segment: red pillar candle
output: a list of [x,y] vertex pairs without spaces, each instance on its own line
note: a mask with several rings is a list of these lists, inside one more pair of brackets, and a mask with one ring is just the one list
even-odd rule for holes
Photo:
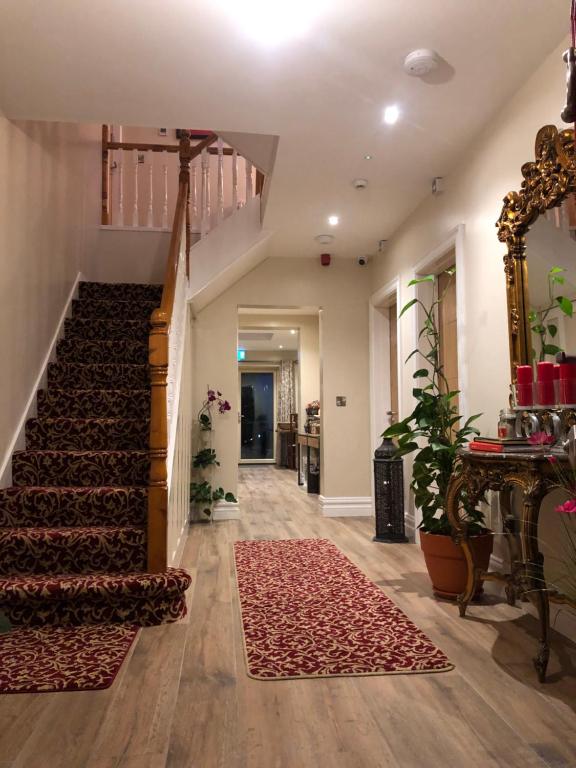
[[569,363],[562,363],[559,365],[560,385],[560,402],[565,405],[568,404],[572,405],[576,404],[576,365]]
[[532,366],[526,365],[519,366],[516,367],[517,381],[516,389],[517,395],[517,402],[519,406],[533,406],[533,373]]
[[554,364],[554,385],[555,403],[561,403],[560,394],[560,364]]
[[554,364],[551,362],[539,362],[537,365],[537,381],[538,401],[540,405],[550,406],[555,404],[554,381]]
[[528,365],[519,365],[516,367],[517,379],[517,383],[522,385],[529,384],[531,385],[533,381],[533,371],[532,366]]

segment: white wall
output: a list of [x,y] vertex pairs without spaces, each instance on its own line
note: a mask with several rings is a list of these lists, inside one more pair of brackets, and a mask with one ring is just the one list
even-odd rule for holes
[[[328,268],[321,267],[315,260],[291,258],[268,259],[230,288],[217,299],[197,313],[195,324],[195,400],[199,409],[207,385],[220,389],[232,404],[232,412],[215,419],[214,446],[222,461],[216,480],[227,489],[236,492],[239,450],[238,423],[237,364],[236,355],[239,306],[296,307],[320,306],[320,359],[322,382],[322,494],[328,497],[368,497],[370,493],[371,464],[369,430],[368,351],[368,318],[369,272],[350,261],[336,261]],[[335,395],[347,395],[347,408],[335,407]],[[314,400],[313,391],[303,390],[302,401]]]
[[[411,215],[389,243],[385,253],[377,257],[374,266],[374,292],[398,276],[400,281],[401,305],[413,294],[405,287],[413,275],[417,264],[442,243],[459,224],[464,224],[463,249],[464,265],[462,300],[459,304],[459,332],[465,335],[469,379],[466,394],[468,413],[482,412],[481,427],[484,431],[495,430],[499,409],[508,403],[509,367],[505,284],[502,259],[506,248],[498,241],[495,223],[499,216],[504,195],[511,190],[518,189],[522,180],[520,166],[534,157],[534,142],[537,130],[546,123],[559,123],[559,113],[564,102],[564,66],[561,56],[564,46],[560,46],[543,64],[469,149],[459,166],[445,178],[445,192],[438,196],[430,197]],[[410,315],[399,322],[402,345],[406,355],[414,347],[413,326]],[[405,375],[402,384],[403,416],[411,411],[412,375]],[[485,386],[488,371],[490,386]]]
[[158,284],[163,282],[171,236],[171,232],[120,229],[110,229],[106,227],[99,227],[95,234],[92,247],[84,260],[83,272],[87,279],[92,281],[148,283]]
[[34,122],[12,122],[0,116],[0,326],[3,330],[0,346],[4,374],[0,397],[0,465],[7,456],[46,354],[93,233],[98,210],[93,211],[89,180],[95,169],[94,158],[98,156],[99,131],[95,126]]

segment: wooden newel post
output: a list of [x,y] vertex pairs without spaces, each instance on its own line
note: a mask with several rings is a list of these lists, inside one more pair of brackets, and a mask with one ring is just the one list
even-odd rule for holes
[[108,125],[102,125],[102,171],[101,194],[101,225],[110,225],[110,197],[109,154],[108,144],[109,142],[109,130]]
[[167,521],[168,499],[167,472],[168,438],[167,407],[168,345],[168,317],[160,307],[151,314],[151,330],[149,338],[149,360],[151,391],[150,454],[150,469],[148,493],[148,560],[147,567],[150,572],[157,572],[165,570],[167,566]]
[[186,232],[186,273],[189,277],[189,255],[191,244],[190,198],[190,172],[191,152],[190,135],[188,131],[182,131],[180,141],[179,150],[180,162],[179,185],[185,184],[187,189],[186,216],[186,222],[185,226]]

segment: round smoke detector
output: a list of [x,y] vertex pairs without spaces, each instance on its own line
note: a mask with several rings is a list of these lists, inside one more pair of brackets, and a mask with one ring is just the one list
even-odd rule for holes
[[418,77],[422,77],[435,70],[438,66],[440,58],[436,52],[430,49],[418,49],[408,54],[404,61],[404,69],[408,75]]

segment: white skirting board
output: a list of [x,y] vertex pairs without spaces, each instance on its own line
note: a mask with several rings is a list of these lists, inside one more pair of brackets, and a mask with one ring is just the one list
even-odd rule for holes
[[220,501],[215,504],[213,511],[213,521],[237,520],[240,519],[240,507],[238,502],[232,502]]
[[371,497],[326,497],[321,495],[319,498],[322,514],[326,517],[370,516],[373,516],[373,505]]
[[5,451],[0,468],[0,487],[10,486],[12,481],[12,454],[17,450],[25,449],[25,428],[27,420],[36,416],[36,395],[38,390],[46,387],[48,363],[55,361],[56,348],[57,342],[64,336],[64,320],[71,315],[72,300],[77,297],[79,283],[85,279],[79,271],[69,293],[45,357],[40,367],[38,374],[30,392],[25,408],[11,441]]

